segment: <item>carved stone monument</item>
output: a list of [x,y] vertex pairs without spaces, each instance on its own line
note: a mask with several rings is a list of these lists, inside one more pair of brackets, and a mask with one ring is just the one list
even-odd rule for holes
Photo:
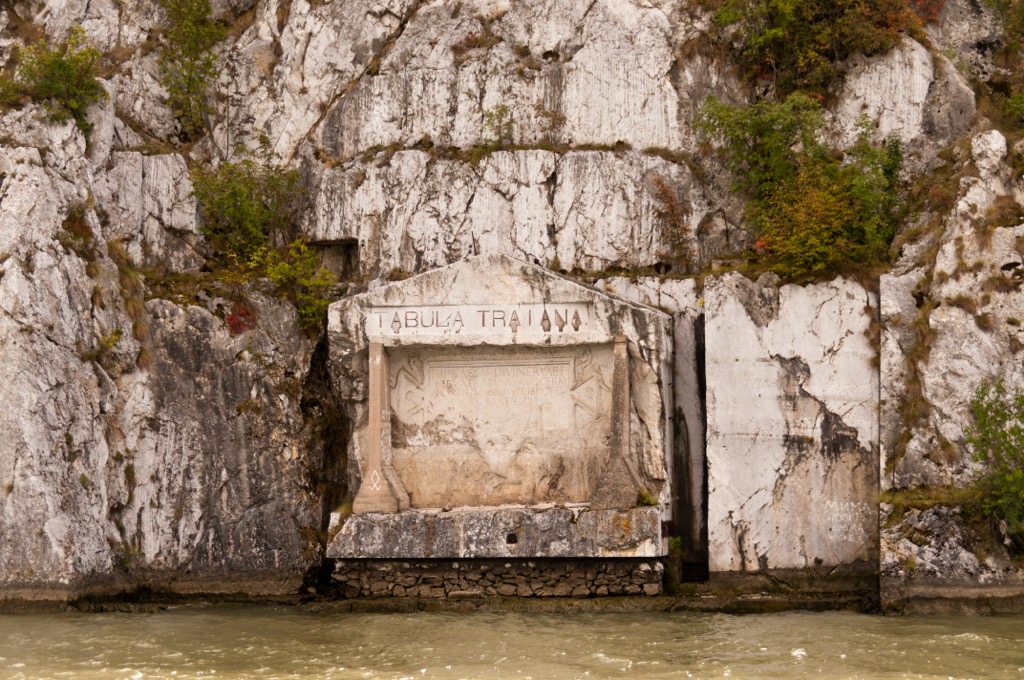
[[542,557],[655,557],[665,554],[660,525],[669,518],[671,447],[671,319],[665,314],[574,282],[545,269],[500,256],[473,258],[333,303],[328,316],[332,379],[353,425],[348,454],[350,486],[354,491],[351,515],[334,514],[327,556],[338,559],[408,559]]

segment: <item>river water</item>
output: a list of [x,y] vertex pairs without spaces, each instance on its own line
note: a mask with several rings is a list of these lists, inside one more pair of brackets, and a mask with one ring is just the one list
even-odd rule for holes
[[1024,616],[978,617],[884,617],[845,613],[790,613],[740,616],[682,613],[521,614],[470,613],[364,614],[315,612],[295,607],[192,606],[146,614],[76,613],[0,616],[0,678],[506,678],[548,680],[575,678],[1024,678]]

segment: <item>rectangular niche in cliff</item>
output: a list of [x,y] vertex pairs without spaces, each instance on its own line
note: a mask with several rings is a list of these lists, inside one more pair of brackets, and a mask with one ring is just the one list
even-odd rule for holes
[[348,280],[359,274],[359,250],[358,241],[354,239],[342,239],[330,241],[317,241],[310,243],[319,255],[320,265],[342,280]]
[[549,271],[498,255],[470,259],[334,303],[328,316],[332,380],[354,428],[348,451],[350,487],[355,490],[352,515],[334,514],[328,556],[339,559],[543,557],[651,557],[665,554],[660,525],[670,518],[671,387],[671,321],[665,314],[574,282]]

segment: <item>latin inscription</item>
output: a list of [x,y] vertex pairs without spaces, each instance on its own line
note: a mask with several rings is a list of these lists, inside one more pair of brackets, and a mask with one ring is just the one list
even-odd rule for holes
[[490,364],[479,362],[458,362],[433,363],[428,365],[428,384],[435,400],[453,397],[460,399],[479,400],[479,406],[492,407],[496,406],[517,407],[529,410],[537,409],[542,405],[535,400],[542,399],[544,404],[553,407],[552,400],[560,396],[567,399],[572,370],[571,359],[553,360],[531,364]]
[[427,306],[423,307],[382,307],[369,310],[366,321],[368,335],[397,335],[507,333],[571,334],[589,330],[592,324],[592,305],[585,303],[562,303],[555,304]]
[[609,448],[613,353],[611,344],[585,344],[567,348],[508,347],[504,348],[428,348],[410,344],[389,349],[389,366],[393,463],[415,507],[467,506],[586,501],[591,495]]

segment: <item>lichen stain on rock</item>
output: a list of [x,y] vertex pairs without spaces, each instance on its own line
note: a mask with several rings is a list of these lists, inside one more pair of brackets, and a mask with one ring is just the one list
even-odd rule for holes
[[822,450],[826,457],[836,462],[847,453],[862,451],[855,429],[846,425],[840,416],[822,408],[821,434]]
[[820,453],[832,463],[837,463],[843,455],[855,452],[859,455],[865,447],[870,452],[871,446],[861,447],[856,429],[846,425],[841,416],[829,410],[823,403],[808,392],[804,386],[810,377],[810,370],[806,362],[797,357],[786,358],[774,357],[780,367],[780,402],[783,407],[787,430],[783,436],[787,449],[795,458],[794,463],[813,451]]
[[777,275],[769,273],[763,275],[756,281],[741,277],[731,279],[730,283],[738,287],[738,293],[737,298],[751,319],[758,326],[763,328],[778,317],[779,311],[779,288],[780,280]]

